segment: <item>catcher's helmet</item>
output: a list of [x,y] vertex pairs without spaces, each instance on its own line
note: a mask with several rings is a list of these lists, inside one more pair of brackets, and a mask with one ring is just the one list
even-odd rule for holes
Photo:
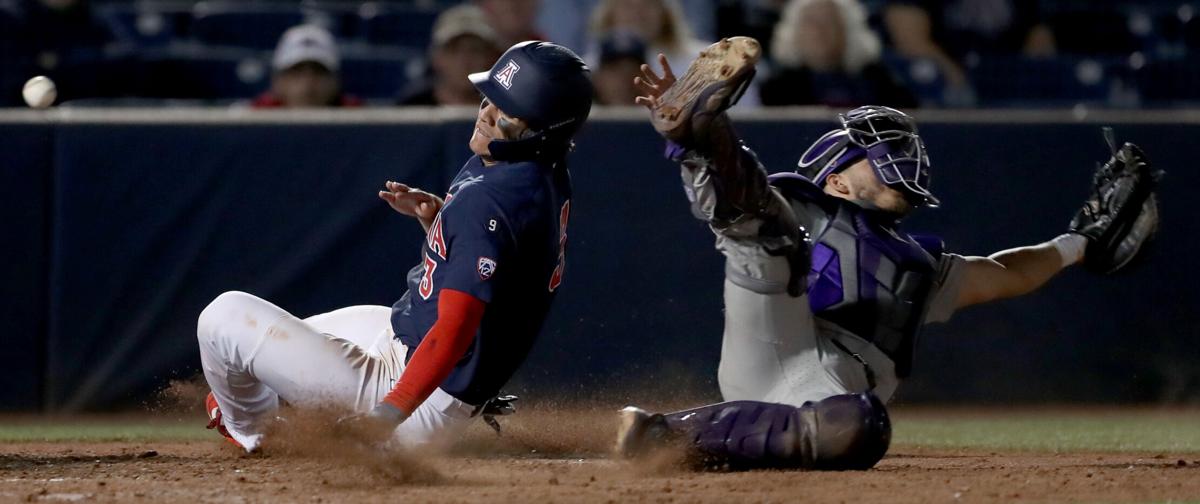
[[936,207],[941,203],[930,191],[929,159],[923,142],[911,117],[898,110],[880,106],[864,106],[839,115],[842,127],[825,133],[803,153],[798,163],[798,172],[819,185],[824,183],[826,177],[847,167],[860,159],[867,158],[875,173],[884,184],[905,194],[921,206]]
[[570,49],[553,43],[537,41],[527,41],[516,44],[506,51],[489,71],[471,74],[469,79],[481,93],[504,113],[525,121],[529,128],[529,133],[520,139],[491,141],[489,147],[492,157],[498,160],[519,160],[562,156],[571,147],[571,139],[589,115],[593,93],[589,67]]

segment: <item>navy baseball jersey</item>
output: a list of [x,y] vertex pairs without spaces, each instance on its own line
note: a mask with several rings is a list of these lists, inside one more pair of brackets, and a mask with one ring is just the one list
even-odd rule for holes
[[542,326],[563,275],[571,192],[569,174],[565,167],[532,162],[506,163],[485,166],[477,155],[469,160],[452,182],[444,204],[429,229],[423,249],[423,262],[408,273],[409,291],[393,306],[392,325],[398,339],[409,348],[409,358],[436,321],[439,290],[447,288],[465,292],[488,304],[472,345],[439,388],[464,402],[477,405],[495,396],[525,359]]

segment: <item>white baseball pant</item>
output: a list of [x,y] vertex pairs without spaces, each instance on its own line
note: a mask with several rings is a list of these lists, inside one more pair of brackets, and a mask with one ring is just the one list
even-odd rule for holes
[[[274,418],[280,398],[295,407],[341,407],[352,412],[367,412],[380,402],[403,373],[407,348],[395,338],[390,324],[391,307],[367,305],[348,307],[302,319],[265,300],[243,292],[232,291],[221,294],[204,309],[199,318],[197,332],[204,375],[221,409],[226,430],[249,451],[261,445],[266,422]],[[419,446],[453,441],[466,428],[476,408],[438,389],[394,432],[393,442],[403,446]]]

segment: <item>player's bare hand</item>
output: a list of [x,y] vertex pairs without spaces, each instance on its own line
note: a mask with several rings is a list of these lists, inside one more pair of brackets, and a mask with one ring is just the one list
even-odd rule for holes
[[392,433],[409,415],[398,408],[384,402],[378,404],[370,412],[353,414],[339,418],[336,423],[336,433],[341,436],[370,444],[385,441]]
[[339,437],[367,444],[373,444],[386,441],[394,430],[396,425],[386,420],[374,417],[368,413],[362,413],[342,417],[337,420],[334,433]]
[[634,85],[643,93],[635,98],[636,103],[653,110],[658,104],[658,100],[666,90],[672,86],[677,80],[665,56],[660,53],[657,58],[663,72],[662,76],[657,75],[648,63],[640,66],[642,75],[634,78]]
[[442,204],[442,200],[433,194],[393,181],[386,181],[384,190],[379,192],[379,197],[388,203],[393,209],[402,214],[415,217],[424,222],[429,222],[435,217]]

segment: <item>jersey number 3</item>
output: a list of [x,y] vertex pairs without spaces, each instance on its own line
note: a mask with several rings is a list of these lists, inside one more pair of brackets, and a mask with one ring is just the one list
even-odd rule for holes
[[[427,234],[427,243],[430,250],[443,260],[446,260],[448,252],[443,235],[442,216],[440,211],[436,216]],[[418,287],[418,292],[422,299],[428,300],[433,292],[433,275],[438,263],[429,257],[428,249],[423,255],[424,273]],[[447,195],[446,202],[450,201],[451,196]]]
[[565,251],[567,240],[567,228],[570,210],[570,200],[567,200],[563,205],[560,212],[559,223],[559,248],[557,265],[554,270],[549,283],[548,290],[551,292],[555,291],[561,284],[565,263]]

